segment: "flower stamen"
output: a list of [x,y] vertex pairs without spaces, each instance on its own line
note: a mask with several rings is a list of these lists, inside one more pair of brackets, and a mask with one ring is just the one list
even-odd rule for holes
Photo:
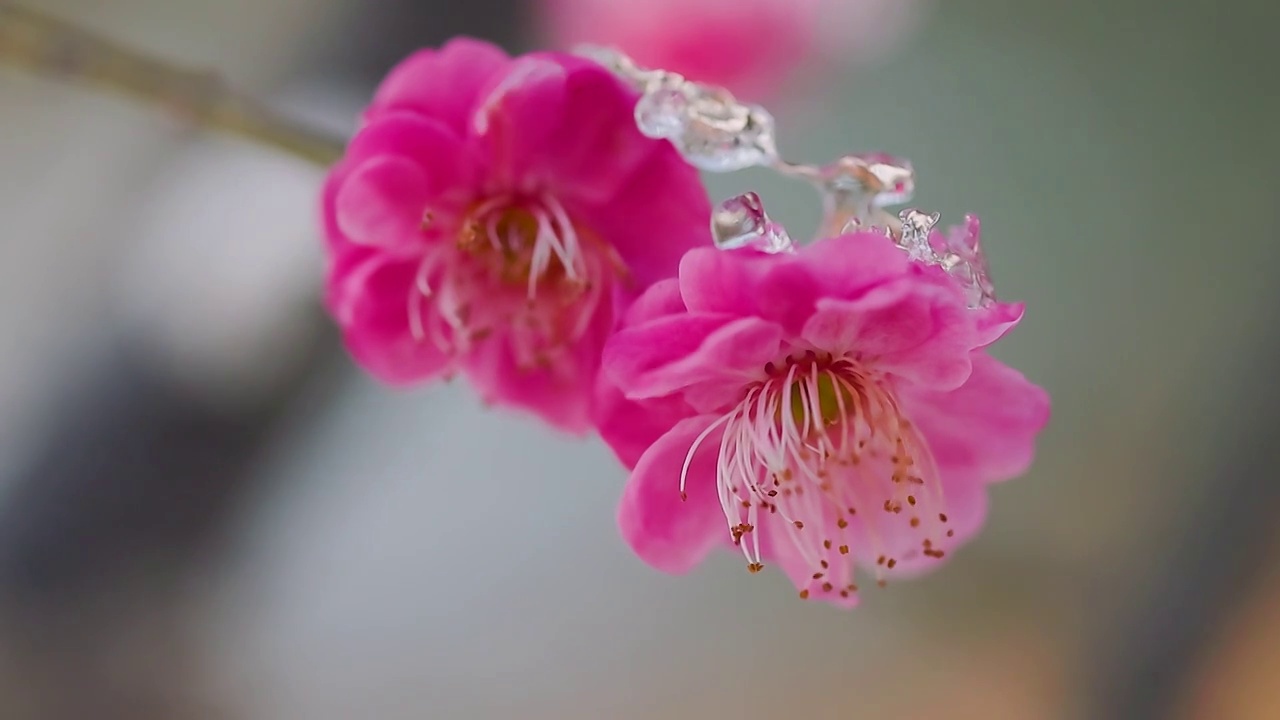
[[[408,298],[410,331],[415,341],[431,340],[443,353],[464,354],[498,328],[508,328],[516,361],[524,368],[540,368],[555,364],[553,358],[585,335],[614,275],[620,275],[619,262],[606,246],[587,248],[563,205],[552,195],[538,194],[530,196],[499,195],[484,200],[471,209],[454,244],[438,244],[423,255]],[[428,303],[435,312],[425,313]]]
[[[722,428],[717,464],[717,485],[721,506],[734,543],[739,546],[751,567],[761,564],[760,529],[762,518],[779,517],[767,526],[777,539],[790,545],[818,580],[825,576],[840,584],[843,597],[857,588],[843,579],[852,576],[852,547],[863,546],[872,557],[879,556],[875,576],[919,555],[938,559],[946,553],[937,544],[954,535],[945,525],[945,507],[932,455],[922,437],[906,418],[887,379],[862,367],[856,359],[806,350],[765,366],[765,378],[748,386],[741,401],[702,432],[689,449],[680,475],[682,497],[693,456],[710,434]],[[883,506],[883,514],[858,514],[855,508]],[[831,592],[834,584],[827,582],[807,588],[813,592]]]

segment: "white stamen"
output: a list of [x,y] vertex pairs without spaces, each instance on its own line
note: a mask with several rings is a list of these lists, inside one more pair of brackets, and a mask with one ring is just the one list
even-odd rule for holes
[[[854,514],[860,514],[865,550],[883,556],[886,569],[921,553],[939,558],[947,536],[937,471],[925,441],[905,418],[885,380],[864,370],[852,359],[827,356],[822,361],[810,351],[797,358],[788,357],[786,371],[750,385],[739,403],[699,434],[689,449],[681,471],[680,488],[684,494],[691,461],[708,436],[723,426],[717,457],[717,493],[730,532],[754,571],[760,563],[759,522],[768,522],[780,541],[790,542],[799,556],[816,570],[814,579],[829,578],[834,562],[846,568],[854,561],[849,546],[856,544],[846,531]],[[886,516],[874,515],[879,506],[865,502],[869,496],[882,504]],[[828,592],[833,586],[825,581],[819,587]],[[746,533],[754,533],[750,543],[742,541]],[[921,544],[905,548],[903,539]]]

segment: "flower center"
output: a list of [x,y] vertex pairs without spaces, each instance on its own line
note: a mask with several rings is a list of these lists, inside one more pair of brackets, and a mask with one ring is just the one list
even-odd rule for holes
[[[442,243],[424,256],[410,300],[410,323],[416,339],[432,339],[443,351],[465,353],[497,331],[508,333],[519,365],[527,369],[554,366],[557,353],[562,353],[585,334],[603,299],[612,276],[619,273],[621,265],[605,246],[586,242],[560,203],[550,195],[514,196],[501,194],[478,204],[467,214],[454,243]],[[437,312],[424,313],[428,301]]]
[[875,559],[878,568],[893,568],[902,560],[943,557],[946,539],[955,535],[949,527],[933,457],[922,437],[905,416],[887,380],[851,359],[808,351],[790,354],[784,361],[765,365],[765,379],[749,385],[742,400],[708,429],[691,447],[681,479],[682,493],[689,463],[701,442],[718,427],[724,427],[716,468],[719,498],[734,543],[740,547],[753,573],[762,569],[760,525],[766,521],[773,552],[794,552],[812,569],[815,588],[847,597],[858,590],[852,579],[853,555]]
[[586,282],[587,268],[576,230],[561,204],[549,195],[521,201],[506,197],[493,198],[476,207],[464,225],[458,240],[459,249],[488,264],[500,280],[509,284],[526,285],[528,299],[535,299],[539,283],[560,287]]

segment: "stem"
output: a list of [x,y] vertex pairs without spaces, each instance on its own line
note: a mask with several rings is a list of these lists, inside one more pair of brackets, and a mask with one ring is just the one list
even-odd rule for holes
[[341,158],[346,141],[305,126],[273,112],[252,99],[233,91],[215,73],[175,66],[163,60],[142,54],[74,25],[38,12],[0,2],[0,65],[8,64],[33,72],[64,77],[167,108],[201,126],[226,132],[291,154],[324,167]]

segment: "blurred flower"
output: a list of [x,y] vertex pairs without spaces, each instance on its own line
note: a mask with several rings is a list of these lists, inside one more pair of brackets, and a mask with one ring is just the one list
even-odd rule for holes
[[969,311],[961,286],[941,269],[913,262],[881,232],[862,232],[819,241],[792,254],[771,255],[751,250],[694,249],[683,259],[678,278],[657,283],[635,304],[605,350],[600,430],[624,462],[635,465],[618,512],[622,535],[645,561],[674,574],[690,570],[713,548],[732,541],[755,572],[768,560],[779,564],[802,594],[847,607],[857,603],[854,563],[875,569],[877,578],[928,570],[978,531],[986,513],[986,485],[1020,475],[1032,462],[1035,437],[1049,418],[1047,393],[986,354],[985,347],[1018,322],[1021,306],[1001,305]]
[[918,0],[539,0],[538,7],[544,34],[555,44],[566,48],[578,43],[614,46],[644,66],[675,71],[695,80],[725,87],[738,96],[757,100],[776,92],[804,64],[839,66],[862,61],[891,49],[912,26],[919,12]]
[[564,431],[583,432],[590,428],[592,388],[604,342],[622,308],[653,281],[674,275],[681,255],[691,247],[708,242],[709,203],[697,175],[666,142],[646,139],[634,127],[634,94],[597,64],[570,56],[540,53],[511,59],[493,45],[460,38],[437,50],[423,50],[404,61],[385,78],[343,160],[330,172],[322,199],[330,260],[327,302],[357,363],[379,378],[394,384],[432,380],[462,370],[486,401],[530,410]]

